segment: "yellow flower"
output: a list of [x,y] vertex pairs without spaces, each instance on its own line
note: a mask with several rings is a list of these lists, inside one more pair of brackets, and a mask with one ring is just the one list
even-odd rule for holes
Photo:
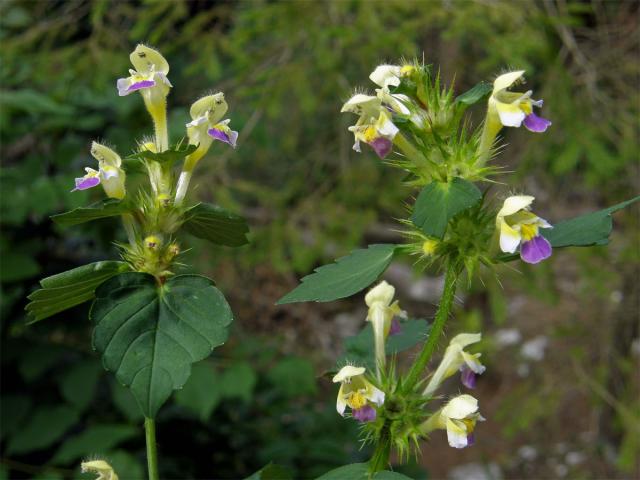
[[93,460],[91,461],[81,462],[81,470],[83,474],[89,472],[98,474],[95,480],[118,480],[118,476],[113,469],[110,464],[103,460]]
[[99,162],[99,172],[86,166],[85,171],[87,172],[83,177],[75,178],[75,188],[71,191],[81,190],[85,190],[96,186],[101,183],[106,193],[110,198],[121,199],[126,196],[125,181],[125,172],[120,168],[122,162],[120,156],[114,151],[103,145],[93,142],[91,148],[91,154]]
[[474,441],[474,432],[477,421],[485,421],[478,411],[478,401],[470,395],[465,394],[453,398],[441,409],[424,422],[421,428],[422,433],[428,433],[437,429],[443,429],[447,431],[448,442],[451,447],[458,448],[462,448],[473,445]]
[[549,257],[552,253],[552,248],[550,244],[539,232],[539,228],[553,228],[548,222],[529,211],[530,206],[534,200],[534,196],[512,196],[506,199],[501,209],[496,216],[496,227],[499,233],[500,249],[506,253],[514,253],[520,244],[522,244],[520,252],[522,260],[528,263],[537,263]]
[[464,333],[454,337],[447,348],[441,362],[432,376],[423,393],[425,395],[431,395],[441,384],[445,379],[453,375],[461,369],[463,373],[462,379],[464,384],[469,388],[475,387],[475,374],[482,374],[486,369],[479,361],[481,354],[471,354],[465,351],[464,348],[481,340],[481,333],[474,334]]
[[347,365],[340,370],[333,378],[333,383],[341,383],[337,399],[336,408],[339,414],[343,416],[347,406],[351,408],[353,417],[362,422],[371,421],[376,418],[376,411],[371,405],[381,406],[384,402],[385,398],[385,394],[369,382],[364,376],[366,369],[363,367],[358,367]]
[[157,51],[140,43],[130,55],[130,60],[136,70],[129,70],[130,76],[126,78],[121,78],[117,80],[117,88],[120,96],[124,96],[136,91],[140,91],[145,101],[153,105],[163,103],[172,86],[167,77],[169,70],[169,65],[165,58]]

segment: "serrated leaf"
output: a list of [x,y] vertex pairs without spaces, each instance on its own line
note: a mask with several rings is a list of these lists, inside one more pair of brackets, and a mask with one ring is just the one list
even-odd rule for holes
[[197,149],[197,145],[193,145],[180,143],[179,144],[172,146],[166,151],[158,153],[147,151],[139,152],[125,157],[125,160],[149,160],[164,164],[172,164],[177,161],[183,159],[188,155],[192,153]]
[[50,407],[40,407],[29,419],[26,425],[12,436],[7,449],[7,454],[12,455],[25,453],[49,447],[54,443],[70,428],[79,420],[79,413],[74,409],[65,405]]
[[197,414],[201,421],[207,423],[213,410],[219,404],[221,397],[221,392],[219,375],[208,362],[202,362],[193,366],[190,378],[181,390],[176,391],[174,396],[176,404],[183,406]]
[[201,203],[188,210],[187,214],[188,216],[183,225],[184,230],[196,237],[207,240],[215,244],[225,246],[238,247],[249,243],[247,237],[249,229],[245,218],[230,212],[221,207],[209,204]]
[[416,200],[411,221],[428,236],[442,238],[446,230],[449,220],[459,213],[475,205],[482,197],[480,190],[472,183],[457,177],[448,183],[435,181],[424,187]]
[[107,281],[96,290],[96,299],[91,307],[90,318],[95,324],[93,335],[93,346],[102,353],[103,364],[106,369],[114,372],[119,381],[130,388],[145,416],[153,419],[158,410],[175,389],[183,387],[189,377],[192,364],[207,357],[213,349],[226,341],[229,326],[233,319],[231,310],[222,294],[209,279],[196,275],[182,275],[171,278],[163,285],[158,285],[154,277],[144,273],[130,272],[121,274]]
[[131,438],[136,437],[139,433],[137,428],[133,426],[120,424],[104,424],[90,426],[84,431],[66,440],[62,446],[58,449],[51,462],[55,464],[67,464],[83,457],[89,457],[99,452],[104,452]]
[[[375,368],[374,339],[372,325],[369,323],[356,335],[345,339],[345,353],[337,362],[338,369],[348,362],[354,364],[364,366],[371,369]],[[407,350],[425,341],[431,326],[423,319],[410,319],[405,321],[400,322],[401,329],[400,333],[388,336],[385,347],[385,352],[387,356],[394,355]]]
[[27,323],[33,323],[85,302],[94,298],[94,291],[101,284],[110,278],[129,269],[129,265],[125,262],[115,261],[102,261],[89,264],[58,274],[45,278],[40,281],[42,288],[28,295],[30,302],[25,308],[30,319]]
[[469,90],[460,95],[455,99],[455,103],[462,103],[466,105],[471,105],[476,103],[492,91],[492,85],[488,83],[484,82],[480,82],[473,87]]
[[541,229],[541,233],[548,239],[552,246],[557,248],[571,246],[583,246],[604,245],[608,244],[610,235],[613,227],[612,214],[640,200],[640,196],[636,197],[603,210],[583,215],[557,223],[553,229]]
[[50,217],[54,222],[63,227],[77,225],[98,219],[121,215],[131,211],[131,205],[127,202],[123,200],[111,199],[112,198],[99,201],[87,207],[80,207],[65,213],[54,215]]
[[311,301],[326,302],[350,296],[362,290],[375,282],[386,269],[392,260],[398,246],[393,244],[375,244],[363,249],[355,250],[348,255],[340,258],[333,263],[319,267],[311,274],[302,278],[300,285],[279,300],[276,304],[282,304]]

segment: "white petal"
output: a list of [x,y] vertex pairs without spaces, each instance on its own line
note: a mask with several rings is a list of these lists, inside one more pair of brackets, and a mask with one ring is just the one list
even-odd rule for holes
[[520,127],[526,116],[524,112],[519,109],[517,111],[510,109],[509,110],[505,109],[498,108],[498,114],[501,122],[503,126],[512,127]]
[[345,365],[333,378],[333,383],[342,382],[347,379],[355,376],[364,374],[366,370],[364,367],[357,367],[350,365]]
[[373,386],[370,386],[371,390],[372,390],[371,394],[366,398],[378,406],[380,406],[384,403],[385,397],[385,393],[377,388]]
[[527,195],[522,195],[520,196],[513,196],[509,197],[505,200],[502,208],[498,213],[497,217],[500,218],[508,216],[528,207],[534,201],[535,197]]
[[508,226],[506,222],[502,222],[500,234],[500,247],[502,252],[509,253],[514,253],[520,243],[521,239],[520,233]]
[[464,448],[468,446],[468,438],[466,433],[455,432],[447,428],[447,436],[449,445],[454,448]]
[[336,409],[338,413],[342,416],[344,416],[344,413],[347,405],[344,399],[343,390],[343,386],[341,385],[339,390],[338,393],[336,405]]
[[450,419],[461,420],[466,418],[478,411],[478,401],[473,396],[465,394],[452,398],[442,410],[442,415],[445,417]]
[[493,93],[494,95],[501,90],[505,89],[511,86],[515,82],[522,77],[525,71],[523,70],[505,73],[501,75],[495,79],[493,89]]
[[538,218],[538,227],[543,228],[553,228],[553,226],[546,220],[539,217]]
[[376,97],[363,94],[356,94],[349,99],[342,107],[341,112],[348,112],[360,114],[364,112],[375,110],[381,107],[381,103],[380,99]]
[[463,333],[458,335],[457,335],[450,341],[450,345],[456,345],[462,348],[474,343],[481,341],[481,333],[472,334],[470,333]]
[[400,83],[400,72],[401,68],[396,65],[388,65],[380,65],[371,73],[369,77],[373,82],[382,87],[394,86],[398,86]]
[[395,126],[392,121],[387,119],[382,125],[378,126],[377,130],[380,135],[388,138],[393,139],[399,131],[398,127]]
[[377,302],[381,302],[385,306],[389,306],[392,301],[395,294],[395,288],[384,280],[376,286],[367,293],[365,297],[365,301],[366,305],[370,307]]

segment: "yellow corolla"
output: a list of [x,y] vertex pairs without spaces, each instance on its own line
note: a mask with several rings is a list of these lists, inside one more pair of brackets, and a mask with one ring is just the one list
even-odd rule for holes
[[368,292],[365,297],[365,303],[369,307],[368,311],[367,320],[371,322],[373,326],[376,357],[377,364],[381,367],[385,364],[385,340],[390,333],[399,333],[399,323],[393,321],[395,316],[406,317],[406,312],[402,311],[397,300],[393,301],[395,293],[395,288],[384,280]]
[[364,375],[367,370],[363,367],[359,367],[348,365],[342,368],[333,378],[334,383],[341,383],[338,393],[336,408],[339,414],[343,416],[347,406],[351,408],[352,416],[357,420],[361,422],[367,422],[375,420],[376,416],[376,410],[371,404],[378,406],[383,405],[385,398],[385,394],[369,382]]
[[514,253],[521,244],[520,255],[524,262],[535,264],[551,256],[552,252],[552,246],[539,232],[539,228],[553,228],[548,222],[529,211],[530,206],[534,200],[534,196],[512,196],[506,199],[496,218],[496,227],[499,233],[500,249],[506,253]]
[[125,172],[121,168],[122,161],[120,157],[116,152],[109,148],[94,141],[91,147],[91,154],[99,162],[99,170],[97,171],[89,167],[85,168],[86,174],[82,177],[76,178],[74,191],[79,190],[85,190],[96,186],[102,184],[106,194],[111,198],[121,199],[125,197],[126,193],[125,184]]
[[434,414],[422,424],[421,431],[425,434],[437,429],[441,429],[446,430],[449,446],[456,448],[463,448],[474,444],[474,431],[477,422],[486,420],[479,414],[478,400],[468,394],[464,394],[453,398],[442,408]]

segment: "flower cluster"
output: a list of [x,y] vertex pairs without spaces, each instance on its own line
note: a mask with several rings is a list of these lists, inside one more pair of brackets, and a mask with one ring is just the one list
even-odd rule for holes
[[[398,301],[393,301],[396,289],[386,281],[382,281],[368,292],[364,298],[368,309],[367,321],[371,321],[374,332],[374,348],[378,372],[377,378],[369,377],[364,366],[345,365],[333,378],[333,383],[340,383],[336,407],[339,414],[344,416],[347,407],[351,408],[351,417],[362,423],[374,422],[384,410],[385,399],[394,397],[393,385],[385,381],[380,372],[384,364],[385,351],[384,346],[388,336],[392,334],[392,322],[397,321],[395,317],[406,318],[406,313],[400,309]],[[425,410],[417,417],[423,419],[416,429],[425,437],[434,430],[443,429],[447,431],[449,443],[452,447],[461,448],[473,444],[473,433],[476,422],[484,420],[478,412],[477,400],[466,394],[452,398],[442,407],[429,416],[425,407],[434,397],[434,393],[448,377],[460,371],[462,385],[471,389],[475,388],[476,376],[484,372],[485,368],[480,362],[481,353],[471,354],[464,349],[482,339],[480,334],[461,333],[452,339],[439,365],[433,373],[425,389],[421,394],[422,401],[418,403]],[[401,332],[401,323],[398,322],[397,332]]]
[[[143,198],[137,214],[122,214],[130,244],[124,247],[124,256],[137,270],[159,275],[170,274],[168,269],[181,249],[170,236],[180,225],[184,211],[181,206],[187,192],[193,171],[199,160],[208,152],[214,141],[220,142],[235,148],[239,132],[230,129],[230,119],[223,119],[229,107],[222,92],[204,96],[196,101],[190,108],[191,121],[186,124],[186,136],[189,142],[181,142],[173,148],[169,146],[167,124],[167,98],[173,86],[168,78],[170,68],[165,58],[156,50],[144,45],[138,45],[130,55],[130,60],[134,68],[130,70],[130,77],[117,79],[116,85],[119,97],[139,92],[153,121],[155,134],[153,138],[140,140],[138,151],[124,160],[141,162],[146,167],[151,188],[151,195],[133,196],[128,193],[126,186],[125,162],[115,150],[101,143],[93,142],[90,153],[98,161],[98,170],[87,166],[85,175],[75,179],[75,191],[85,190],[101,185],[109,199]],[[184,160],[177,182],[172,168],[173,163],[182,156]]]

